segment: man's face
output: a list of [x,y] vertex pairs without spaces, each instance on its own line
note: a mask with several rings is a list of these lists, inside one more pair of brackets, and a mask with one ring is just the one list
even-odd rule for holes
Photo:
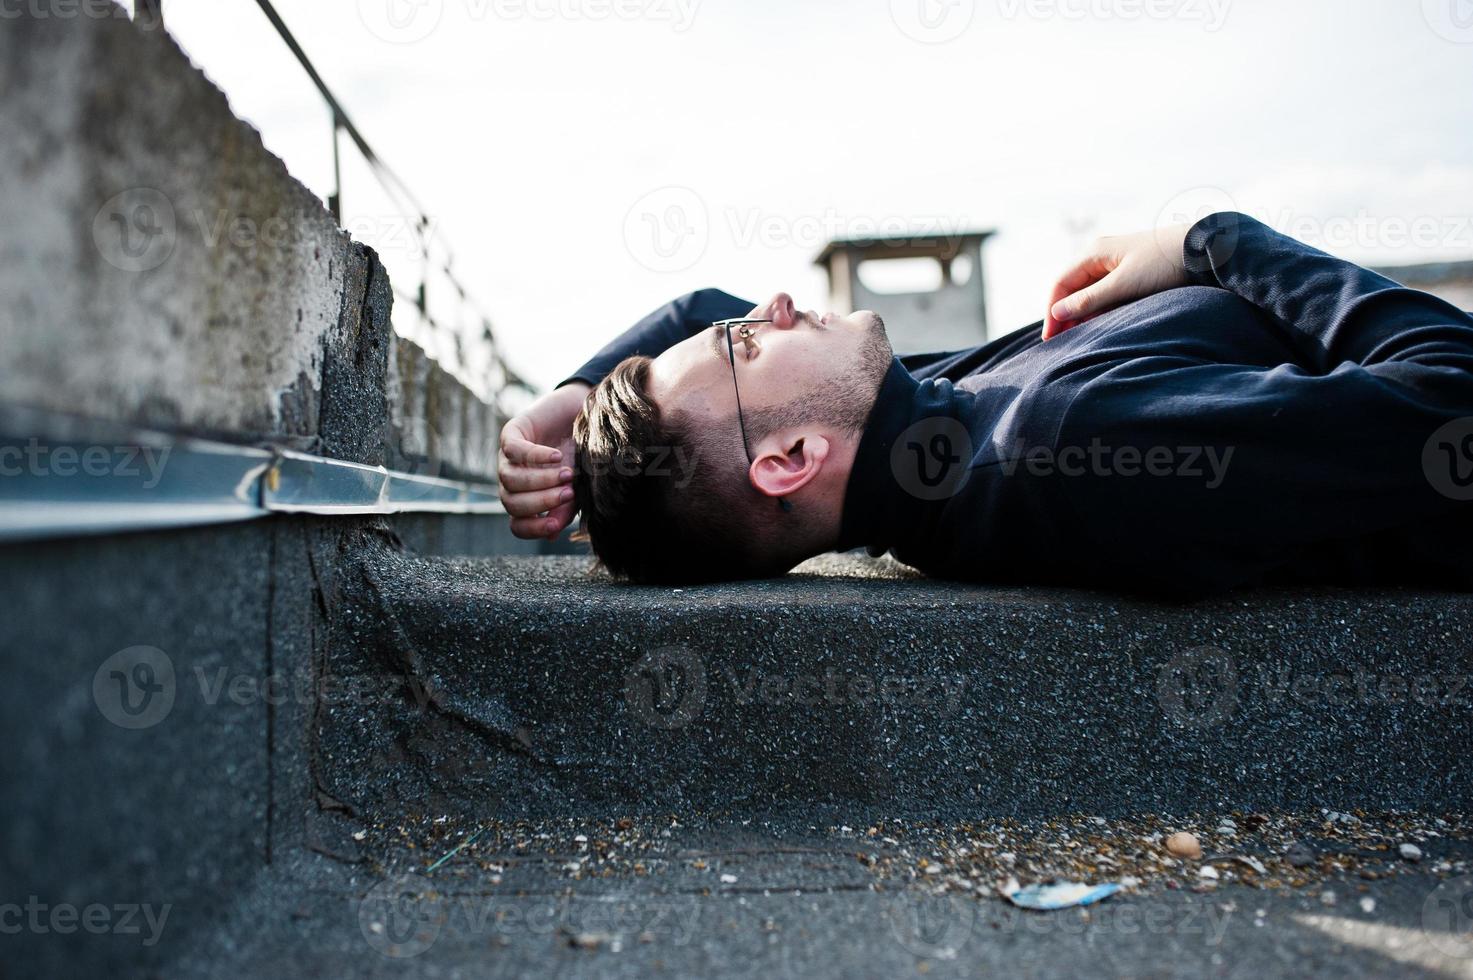
[[[872,371],[876,345],[883,345],[887,364],[889,348],[881,318],[866,310],[844,316],[797,311],[789,294],[779,293],[747,315],[752,318],[769,319],[773,322],[750,325],[757,349],[749,351],[732,327],[737,377],[744,414],[800,403],[805,396],[833,386],[835,382],[862,384],[880,379],[861,376]],[[736,401],[725,328],[710,328],[674,346],[653,360],[649,392],[663,411],[676,410],[712,420],[735,419]],[[854,391],[856,397],[872,400],[874,390]]]

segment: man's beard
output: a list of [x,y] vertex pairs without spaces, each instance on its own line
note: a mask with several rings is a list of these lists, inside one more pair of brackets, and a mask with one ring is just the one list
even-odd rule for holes
[[860,345],[857,357],[851,369],[842,375],[829,378],[795,404],[752,412],[747,419],[748,433],[759,432],[758,438],[775,431],[815,424],[829,424],[846,431],[862,431],[873,406],[879,387],[893,360],[894,354],[882,319],[876,315]]

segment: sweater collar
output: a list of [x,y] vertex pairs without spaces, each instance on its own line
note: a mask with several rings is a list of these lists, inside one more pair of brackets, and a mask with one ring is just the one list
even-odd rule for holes
[[919,382],[895,357],[883,379],[860,441],[845,491],[839,540],[835,550],[844,551],[866,546],[877,555],[899,541],[903,541],[920,516],[920,502],[898,483],[892,464],[892,450],[904,431],[918,418],[943,413],[938,404],[950,401],[951,383],[943,381],[944,393],[932,382]]

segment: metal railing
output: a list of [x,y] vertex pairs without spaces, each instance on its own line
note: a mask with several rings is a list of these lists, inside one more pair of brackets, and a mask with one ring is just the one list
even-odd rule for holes
[[[342,140],[346,136],[413,231],[422,267],[418,290],[410,291],[395,287],[396,297],[412,305],[433,336],[450,339],[456,364],[444,366],[477,394],[493,404],[503,418],[510,412],[501,401],[506,389],[518,389],[533,397],[538,390],[513,370],[501,354],[489,316],[478,306],[452,269],[453,253],[410,188],[384,161],[354,123],[270,1],[255,1],[306,73],[331,113],[334,187],[327,204],[339,225],[343,224]],[[477,333],[468,337],[464,329],[452,326],[432,313],[428,280],[432,273],[445,278],[459,307],[457,319],[474,321]],[[162,24],[162,0],[138,0],[135,16],[150,16]],[[470,372],[467,352],[478,347],[485,353],[486,373]],[[432,248],[437,246],[442,257],[437,264],[432,257]]]

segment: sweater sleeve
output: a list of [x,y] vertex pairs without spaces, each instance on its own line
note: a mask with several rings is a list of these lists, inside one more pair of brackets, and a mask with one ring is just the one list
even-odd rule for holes
[[[1230,291],[1264,313],[1264,329],[1282,329],[1297,362],[1271,365],[1232,362],[1230,337],[1220,358],[1204,359],[1192,348],[1172,349],[1092,365],[1060,428],[1060,451],[1093,452],[1074,478],[1053,480],[1094,545],[1080,550],[1079,561],[1097,563],[1094,572],[1163,587],[1205,591],[1264,579],[1280,569],[1324,561],[1326,574],[1356,570],[1355,581],[1381,574],[1403,580],[1432,575],[1448,583],[1473,581],[1469,502],[1473,497],[1473,315],[1274,232],[1251,218],[1229,213],[1204,218],[1188,233],[1184,257],[1196,282]],[[1219,338],[1243,326],[1222,303],[1200,302],[1180,315],[1183,334]],[[1155,473],[1139,463],[1156,457]]]
[[595,386],[626,358],[638,355],[655,356],[720,320],[743,316],[755,308],[756,304],[715,289],[708,288],[686,294],[650,313],[608,344],[573,374],[560,383],[559,388],[576,381]]
[[[1462,372],[1473,370],[1473,319],[1452,305],[1428,293],[1404,287],[1383,276],[1310,247],[1238,212],[1222,212],[1206,217],[1193,225],[1186,237],[1183,256],[1187,274],[1195,284],[1223,288],[1252,303],[1278,324],[1311,370],[1324,374],[1347,362],[1364,366],[1385,365],[1388,378],[1415,376],[1425,380],[1428,371],[1439,369]],[[1414,365],[1409,374],[1396,365]]]

